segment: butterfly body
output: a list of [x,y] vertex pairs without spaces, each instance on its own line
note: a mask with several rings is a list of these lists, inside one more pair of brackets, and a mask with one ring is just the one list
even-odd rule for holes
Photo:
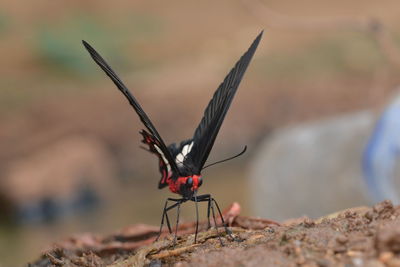
[[161,189],[167,186],[172,193],[178,194],[186,198],[191,198],[193,194],[202,184],[202,179],[200,174],[196,174],[192,172],[192,168],[186,163],[184,164],[186,157],[190,152],[193,146],[193,140],[182,141],[178,147],[175,143],[170,144],[167,148],[169,152],[174,159],[179,171],[180,175],[174,176],[170,164],[156,142],[147,131],[143,130],[140,132],[143,136],[142,142],[150,147],[149,151],[159,157],[159,169],[162,176],[158,187]]
[[170,179],[168,181],[170,191],[173,193],[179,194],[185,198],[189,199],[193,196],[194,192],[198,190],[202,183],[202,177],[197,175],[193,175],[193,176],[182,177],[178,177],[176,180]]
[[[211,209],[215,225],[217,226],[214,211],[214,204],[215,204],[227,233],[229,232],[217,203],[209,194],[197,195],[197,191],[202,184],[202,180],[201,171],[208,166],[204,166],[229,108],[245,72],[257,48],[262,36],[262,31],[231,70],[219,86],[205,109],[203,117],[195,131],[192,138],[182,142],[179,145],[173,144],[166,146],[160,135],[136,99],[108,64],[97,52],[94,48],[84,41],[83,43],[93,59],[126,97],[130,104],[134,109],[145,127],[140,133],[143,137],[142,141],[148,148],[144,148],[157,156],[159,161],[159,170],[161,174],[161,178],[158,185],[159,190],[168,186],[171,192],[183,197],[178,199],[168,198],[165,204],[159,236],[166,218],[168,228],[171,234],[171,229],[168,215],[168,211],[176,207],[178,208],[177,225],[179,220],[179,209],[181,204],[189,200],[196,202],[196,215],[197,219],[195,241],[196,242],[198,227],[198,212],[197,203],[206,201],[208,204],[208,224],[210,227],[210,211]],[[176,202],[168,207],[169,201]],[[239,155],[245,152],[246,148]],[[175,238],[177,231],[176,225]]]

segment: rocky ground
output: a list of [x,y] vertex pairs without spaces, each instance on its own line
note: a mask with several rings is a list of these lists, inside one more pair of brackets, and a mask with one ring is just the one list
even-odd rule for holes
[[[232,236],[224,234],[218,235],[214,227],[206,231],[207,222],[201,222],[198,243],[194,243],[195,222],[180,224],[177,242],[175,246],[172,236],[165,231],[159,241],[154,242],[159,227],[144,225],[130,226],[116,233],[105,236],[89,234],[78,235],[58,243],[48,250],[36,261],[30,264],[31,267],[52,266],[153,266],[257,266],[400,266],[400,206],[394,206],[388,200],[371,207],[359,207],[346,210],[314,220],[304,217],[277,223],[269,220],[240,216],[240,206],[236,202],[223,212],[225,219],[229,222]],[[220,234],[224,230],[219,228]]]

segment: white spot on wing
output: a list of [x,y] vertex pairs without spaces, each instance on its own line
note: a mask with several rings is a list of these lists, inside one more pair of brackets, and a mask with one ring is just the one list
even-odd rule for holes
[[194,144],[193,140],[190,144],[186,144],[182,149],[181,153],[180,153],[177,155],[175,160],[178,165],[182,165],[186,157],[190,152],[193,146],[193,142]]
[[176,157],[176,163],[180,165],[184,164],[183,163],[184,157],[182,154],[182,153],[179,153]]
[[188,152],[189,154],[193,146],[194,142],[192,141],[188,148],[187,154]]
[[170,165],[161,149],[156,145],[154,143],[154,146],[158,153],[161,155],[162,159],[167,167],[167,171],[168,173],[172,170],[171,169]]

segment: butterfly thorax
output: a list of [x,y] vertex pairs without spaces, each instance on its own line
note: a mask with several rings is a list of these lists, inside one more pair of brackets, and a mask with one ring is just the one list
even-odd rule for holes
[[198,189],[202,184],[202,177],[199,175],[191,175],[193,176],[179,177],[176,180],[172,179],[168,179],[167,181],[171,192],[181,195],[186,198],[190,198],[193,196],[194,192],[198,190]]

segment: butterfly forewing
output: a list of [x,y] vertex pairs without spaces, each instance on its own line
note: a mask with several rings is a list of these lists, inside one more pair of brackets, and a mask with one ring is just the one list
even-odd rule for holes
[[117,87],[125,96],[138,115],[140,119],[150,133],[143,131],[141,133],[144,138],[143,142],[147,144],[149,147],[150,152],[155,153],[159,157],[160,161],[160,172],[162,173],[162,177],[159,185],[164,184],[166,177],[170,174],[163,172],[169,170],[173,173],[172,178],[175,178],[179,176],[179,170],[170,152],[163,141],[161,137],[152,123],[137,101],[120,79],[107,63],[97,52],[94,48],[90,46],[87,42],[83,41],[84,46],[90,54],[93,59],[114,83]]
[[205,110],[204,115],[199,125],[195,131],[192,141],[193,141],[193,146],[190,152],[186,157],[186,164],[192,166],[195,174],[200,174],[201,170],[205,163],[213,146],[215,140],[227,112],[239,85],[261,39],[263,32],[261,32],[256,38],[246,52],[235,65],[233,69],[228,74],[216,91]]

